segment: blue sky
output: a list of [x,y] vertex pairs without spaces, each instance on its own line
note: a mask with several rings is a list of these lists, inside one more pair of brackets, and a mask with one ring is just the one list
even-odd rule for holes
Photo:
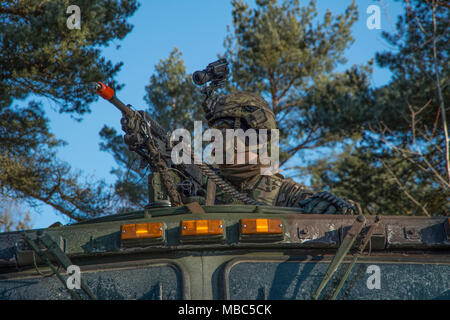
[[[216,59],[218,54],[224,52],[223,41],[227,32],[227,25],[232,25],[231,2],[222,0],[192,0],[188,1],[176,0],[157,1],[153,0],[144,0],[135,14],[129,21],[135,28],[123,41],[118,41],[103,50],[103,55],[114,62],[122,61],[124,64],[116,79],[126,85],[118,94],[123,101],[131,104],[138,109],[147,108],[144,100],[145,88],[154,69],[159,60],[167,58],[175,46],[182,51],[185,64],[189,73],[203,68],[210,62]],[[107,102],[99,100],[91,105],[92,112],[84,116],[83,121],[77,122],[71,119],[69,115],[55,112],[48,101],[43,99],[52,132],[59,138],[69,143],[58,151],[59,158],[70,163],[74,169],[82,170],[85,175],[91,176],[95,179],[103,179],[108,183],[114,183],[114,176],[110,174],[110,169],[116,165],[111,155],[99,150],[100,139],[98,134],[104,124],[115,127],[120,133],[120,112]],[[381,31],[391,32],[397,16],[402,13],[401,3],[392,1],[378,1],[358,0],[359,19],[352,28],[355,41],[353,45],[346,50],[345,55],[348,61],[347,66],[364,63],[373,58],[376,51],[391,50],[381,37]],[[68,224],[67,219],[50,207],[43,205],[33,215],[33,228],[46,227],[57,220]],[[317,6],[320,18],[328,8],[335,15],[344,12],[351,0],[317,0]],[[369,30],[366,25],[366,21],[369,16],[366,12],[368,5],[377,4],[381,9],[381,30]],[[390,71],[375,67],[372,80],[373,86],[381,86],[390,80]],[[252,7],[255,1],[247,1]],[[116,50],[116,45],[122,46]]]

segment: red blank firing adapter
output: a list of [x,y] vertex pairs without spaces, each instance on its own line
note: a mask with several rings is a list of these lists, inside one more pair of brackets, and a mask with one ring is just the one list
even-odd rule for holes
[[109,100],[114,97],[115,93],[115,92],[112,88],[101,82],[97,82],[96,85],[96,93],[106,100]]

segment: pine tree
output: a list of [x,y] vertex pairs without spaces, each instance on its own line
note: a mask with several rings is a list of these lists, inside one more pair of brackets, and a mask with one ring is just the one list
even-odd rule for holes
[[[13,0],[0,2],[0,193],[18,201],[24,201],[33,206],[44,202],[74,220],[78,220],[109,212],[111,196],[103,182],[92,182],[90,177],[82,178],[81,173],[73,170],[68,164],[56,159],[56,149],[64,144],[50,132],[47,120],[40,98],[46,98],[61,113],[70,113],[76,120],[81,120],[82,115],[90,111],[89,104],[97,99],[95,93],[87,89],[91,82],[103,79],[112,82],[115,75],[121,67],[121,63],[115,65],[101,56],[101,47],[108,46],[114,39],[123,39],[133,28],[125,20],[133,14],[137,7],[136,1],[132,0],[123,1]],[[69,29],[66,22],[70,15],[66,13],[69,5],[77,5],[81,11],[81,29]],[[35,99],[24,106],[21,100],[27,98]]]
[[[102,0],[86,1],[49,0],[14,0],[0,4],[0,48],[2,53],[0,57],[1,72],[0,77],[0,106],[5,107],[11,105],[13,99],[22,99],[32,94],[48,98],[55,102],[59,111],[80,114],[89,112],[89,104],[97,98],[94,92],[88,92],[86,85],[101,79],[111,82],[113,77],[121,67],[122,63],[114,64],[102,57],[100,48],[109,45],[112,40],[124,38],[133,28],[125,20],[133,14],[137,7],[136,0],[110,1]],[[69,5],[78,5],[81,13],[81,29],[69,29],[66,24],[70,16],[66,12]]]
[[148,105],[150,114],[156,119],[160,119],[162,127],[173,129],[180,128],[193,129],[194,120],[203,120],[203,114],[201,106],[203,96],[198,88],[193,84],[192,75],[187,73],[182,57],[182,53],[175,47],[167,59],[159,61],[155,68],[155,72],[150,78],[150,83],[146,87],[146,94],[144,98]]
[[365,209],[378,214],[444,215],[450,214],[450,178],[448,174],[448,128],[446,120],[450,90],[448,85],[449,75],[448,45],[449,41],[449,10],[437,1],[406,1],[404,14],[398,18],[395,34],[384,33],[383,36],[394,49],[390,52],[384,52],[376,54],[376,61],[380,66],[389,68],[393,75],[392,80],[387,85],[373,90],[372,95],[375,102],[372,115],[373,120],[364,122],[365,133],[362,139],[327,163],[318,163],[320,167],[309,166],[309,172],[313,173],[313,182],[317,185],[328,185],[333,192],[360,202]]
[[368,104],[368,74],[370,66],[354,66],[344,72],[336,72],[336,66],[346,62],[344,51],[353,42],[351,27],[357,19],[357,7],[353,2],[343,13],[335,17],[328,10],[322,20],[318,20],[315,1],[310,1],[307,6],[301,6],[298,0],[285,0],[281,5],[275,0],[256,0],[256,9],[251,9],[243,1],[235,0],[233,4],[233,31],[230,31],[225,41],[226,52],[225,56],[232,64],[232,81],[229,91],[244,90],[260,94],[268,101],[277,119],[281,143],[281,165],[302,150],[312,149],[336,143],[344,138],[361,132],[360,123],[367,114]]

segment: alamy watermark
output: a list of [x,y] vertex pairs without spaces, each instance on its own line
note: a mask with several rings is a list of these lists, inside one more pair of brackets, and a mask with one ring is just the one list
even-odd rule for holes
[[76,265],[70,265],[67,269],[67,273],[68,277],[66,281],[67,288],[71,290],[76,289],[80,289],[81,287],[81,274],[80,267]]
[[[177,129],[172,132],[170,140],[174,146],[171,153],[171,158],[174,164],[199,164],[203,162],[210,164],[261,164],[260,175],[272,175],[278,173],[279,169],[279,129],[273,129],[269,130],[265,129],[249,129],[245,131],[241,129],[228,129],[224,130],[212,129],[208,129],[202,134],[202,121],[194,121],[194,133],[193,154],[192,151],[192,138],[190,132],[185,129]],[[203,149],[202,145],[204,141],[212,142]]]
[[80,30],[81,28],[81,11],[79,6],[75,5],[71,5],[67,8],[66,12],[67,14],[71,14],[67,19],[66,24],[68,29],[72,30],[75,29]]
[[381,270],[379,266],[375,265],[371,265],[367,267],[366,273],[370,275],[367,280],[366,285],[369,290],[377,289],[381,289]]
[[370,15],[367,19],[366,21],[366,25],[369,30],[377,29],[381,29],[381,11],[379,6],[377,5],[371,5],[367,7],[366,13]]
[[[366,24],[367,28],[371,30],[376,29],[381,29],[381,11],[379,5],[371,5],[366,8],[366,13],[370,15],[366,20]],[[71,15],[67,19],[66,24],[68,29],[72,30],[74,29],[81,30],[81,10],[79,6],[75,5],[71,5],[67,7],[66,13]]]

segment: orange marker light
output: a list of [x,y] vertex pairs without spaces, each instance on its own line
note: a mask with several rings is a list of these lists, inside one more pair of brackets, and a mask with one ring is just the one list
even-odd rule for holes
[[266,219],[256,219],[256,232],[259,233],[267,233],[269,229],[268,228],[268,220]]
[[101,82],[97,82],[96,87],[96,93],[106,100],[109,100],[114,96],[115,92],[112,88]]
[[181,221],[181,236],[201,236],[218,235],[222,235],[223,231],[222,220],[192,220],[188,221]]
[[241,227],[241,235],[253,235],[274,234],[282,234],[283,230],[282,229],[282,223],[280,219],[241,219],[240,225]]
[[130,224],[121,226],[121,240],[138,239],[144,239],[161,238],[163,231],[163,226],[161,222],[157,222],[153,223],[148,223]]

